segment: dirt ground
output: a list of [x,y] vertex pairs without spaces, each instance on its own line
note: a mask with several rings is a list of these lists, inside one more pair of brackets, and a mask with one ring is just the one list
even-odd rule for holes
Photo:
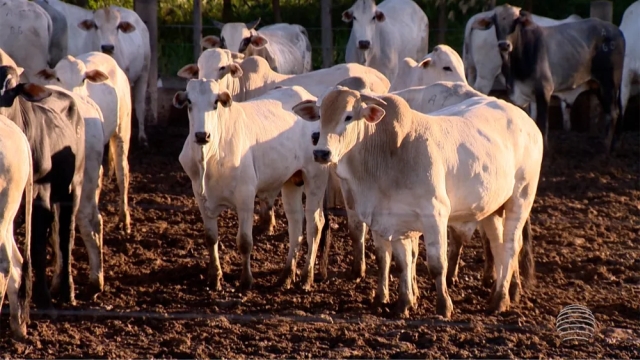
[[[351,262],[350,246],[344,218],[332,217],[334,242],[331,254],[329,280],[315,285],[313,294],[294,289],[283,291],[274,285],[287,253],[286,221],[280,203],[276,212],[278,227],[275,236],[257,235],[252,259],[255,287],[244,295],[234,292],[240,273],[240,257],[235,247],[236,216],[227,211],[219,218],[222,263],[225,283],[223,292],[212,293],[206,283],[206,258],[202,221],[193,197],[190,182],[177,160],[188,131],[184,123],[149,132],[151,149],[140,150],[132,136],[130,201],[133,226],[132,237],[126,238],[117,231],[117,192],[114,179],[105,186],[100,207],[105,221],[105,291],[93,300],[82,296],[88,281],[88,260],[82,239],[76,236],[73,267],[78,303],[54,319],[33,312],[26,342],[20,343],[10,338],[6,305],[0,323],[0,356],[12,358],[75,358],[79,357],[140,358],[235,358],[243,357],[438,358],[589,357],[640,358],[640,133],[626,132],[620,155],[607,163],[594,154],[585,134],[555,131],[550,138],[557,156],[545,162],[532,216],[537,282],[508,313],[497,316],[484,315],[489,291],[480,285],[483,261],[482,247],[477,236],[464,250],[458,285],[450,290],[455,311],[450,322],[435,317],[435,293],[426,269],[424,248],[422,244],[418,269],[420,300],[409,320],[399,320],[389,315],[374,315],[370,308],[371,294],[377,283],[372,244],[367,240],[367,278],[357,284],[346,279],[345,273]],[[598,335],[589,343],[562,343],[553,326],[560,309],[571,304],[583,304],[593,311],[598,323]],[[397,281],[395,277],[390,286],[392,299],[396,296]]]

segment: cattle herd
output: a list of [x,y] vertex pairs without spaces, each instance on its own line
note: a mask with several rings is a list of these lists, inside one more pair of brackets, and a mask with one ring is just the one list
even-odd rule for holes
[[[359,279],[365,275],[364,249],[366,230],[371,229],[379,270],[375,302],[389,303],[389,272],[392,256],[401,270],[397,314],[407,316],[418,300],[416,263],[420,238],[424,237],[429,272],[436,284],[436,314],[449,319],[454,308],[447,290],[456,281],[462,246],[478,228],[482,236],[485,254],[484,286],[492,287],[488,311],[505,312],[534,274],[529,216],[535,200],[543,160],[554,148],[547,140],[550,96],[559,96],[566,111],[581,91],[592,90],[603,106],[602,147],[606,156],[614,156],[625,107],[640,78],[640,43],[632,41],[640,31],[640,0],[626,9],[620,27],[604,21],[571,16],[563,20],[547,19],[506,4],[473,16],[466,25],[463,56],[443,43],[428,53],[428,18],[413,0],[358,0],[341,14],[344,21],[353,23],[346,50],[346,63],[313,71],[311,64],[311,46],[304,26],[282,23],[257,28],[260,22],[216,24],[221,36],[205,36],[201,43],[206,49],[195,64],[184,65],[177,75],[189,79],[185,90],[175,93],[173,106],[188,109],[189,133],[178,159],[189,178],[203,220],[209,256],[208,277],[214,291],[222,288],[217,217],[228,207],[238,213],[237,247],[242,257],[241,290],[252,287],[251,256],[253,246],[254,200],[259,199],[259,227],[267,234],[275,229],[274,201],[280,193],[288,225],[289,252],[278,283],[286,289],[297,282],[306,291],[313,287],[316,258],[321,257],[319,275],[326,278],[330,228],[324,216],[330,189],[338,194],[347,211],[349,234],[353,241],[352,278]],[[147,110],[153,118],[157,109],[145,108],[150,58],[149,30],[134,11],[114,6],[91,11],[56,0],[0,0],[5,16],[0,24],[0,165],[1,193],[0,300],[8,292],[11,330],[17,338],[25,338],[31,297],[39,308],[51,309],[53,293],[60,303],[74,304],[71,251],[76,222],[90,258],[90,293],[103,291],[103,223],[98,207],[103,175],[115,173],[120,194],[119,222],[124,233],[132,232],[128,204],[129,171],[128,160],[134,104],[139,126],[138,142],[147,145],[144,123]],[[13,221],[23,202],[25,208],[26,242],[22,256],[14,240]],[[50,288],[46,277],[47,243],[54,249],[56,267]],[[509,102],[487,95],[496,80],[507,86]],[[305,264],[297,280],[297,257],[305,234],[308,246]],[[565,110],[565,130],[571,127]]]

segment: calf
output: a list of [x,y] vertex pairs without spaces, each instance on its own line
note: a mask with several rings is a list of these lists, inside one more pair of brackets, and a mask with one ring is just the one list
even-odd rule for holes
[[494,27],[503,64],[502,71],[505,78],[511,101],[519,106],[525,106],[534,99],[537,107],[536,122],[543,132],[546,144],[548,129],[548,108],[551,95],[555,92],[572,90],[586,83],[594,83],[598,89],[597,94],[602,104],[606,128],[604,144],[608,154],[614,143],[614,136],[619,110],[619,96],[625,49],[625,41],[622,32],[613,24],[593,18],[547,27],[537,26],[529,13],[508,5],[495,7],[493,16],[480,18],[473,24],[474,28],[485,30]]
[[459,82],[466,83],[462,60],[457,52],[447,45],[438,45],[418,63],[414,60],[410,58],[405,58],[399,67],[398,73],[389,90],[391,92],[397,91],[417,86],[427,86],[439,81]]
[[[279,283],[287,288],[294,279],[298,252],[302,236],[303,215],[305,215],[308,253],[301,281],[303,289],[310,289],[313,283],[315,259],[319,240],[319,230],[323,225],[322,201],[327,181],[327,174],[324,168],[313,162],[308,136],[314,126],[300,120],[291,112],[284,109],[279,101],[265,98],[236,104],[228,91],[221,89],[216,81],[204,79],[189,80],[186,91],[177,92],[173,100],[173,105],[180,108],[187,105],[190,124],[190,132],[178,159],[192,182],[194,194],[204,221],[205,235],[209,248],[209,279],[215,290],[221,289],[222,273],[218,256],[218,239],[217,216],[227,207],[234,207],[238,213],[239,224],[237,244],[243,259],[243,268],[239,289],[248,289],[253,282],[250,266],[250,257],[253,245],[252,233],[254,201],[256,195],[264,201],[275,198],[281,190],[285,212],[287,217],[290,245],[288,258]],[[302,176],[307,204],[303,210],[302,199],[303,189],[299,181]]]
[[[0,305],[7,291],[10,308],[10,326],[15,338],[23,340],[26,336],[26,326],[29,321],[29,305],[32,283],[30,246],[32,227],[33,177],[32,160],[32,155],[27,139],[21,130],[10,120],[4,116],[0,115],[0,169],[0,212],[2,216],[0,223]],[[14,239],[14,228],[13,221],[20,207],[23,190],[25,194],[25,219],[26,227],[25,236],[24,259],[21,255]]]
[[247,56],[259,56],[265,58],[273,70],[282,74],[299,74],[311,71],[312,61],[312,50],[306,29],[298,24],[279,23],[263,27],[259,30],[254,30],[260,21],[260,18],[248,24],[240,23],[231,23],[223,24],[214,20],[214,25],[221,30],[221,36],[208,36],[204,38],[203,45],[208,48],[218,47],[241,53]]
[[312,152],[316,161],[323,164],[336,164],[346,202],[371,229],[378,253],[381,268],[376,300],[381,303],[388,302],[388,274],[392,252],[402,271],[398,312],[404,316],[415,303],[417,294],[412,283],[415,270],[413,239],[420,233],[424,233],[430,274],[435,278],[437,292],[436,313],[449,319],[453,309],[446,282],[447,264],[447,225],[480,221],[490,240],[492,253],[499,254],[494,265],[498,276],[489,307],[490,311],[505,311],[510,303],[509,287],[512,274],[518,270],[517,258],[522,244],[521,233],[534,201],[542,159],[543,141],[540,131],[525,112],[501,100],[489,98],[473,98],[440,111],[437,116],[428,116],[412,110],[402,98],[391,94],[377,98],[340,86],[324,97],[320,105],[310,100],[300,103],[293,109],[298,115],[309,121],[321,120],[318,147]]
[[103,126],[104,138],[104,145],[109,145],[106,149],[108,153],[107,170],[107,175],[111,177],[111,172],[115,171],[120,197],[119,224],[126,235],[131,233],[130,215],[128,204],[129,170],[128,161],[128,153],[130,144],[131,128],[130,116],[132,112],[129,81],[124,73],[118,66],[114,59],[105,54],[97,52],[92,52],[76,57],[68,56],[63,59],[52,69],[43,69],[37,74],[50,84],[58,86],[82,96],[87,96],[99,106],[104,118]]
[[19,79],[18,71],[10,66],[0,66],[0,84],[4,84],[0,92],[0,113],[15,123],[26,134],[32,154],[35,197],[33,208],[32,226],[33,230],[31,254],[35,271],[35,302],[39,307],[52,308],[51,297],[46,280],[46,251],[47,235],[50,229],[58,229],[59,249],[62,259],[59,292],[58,298],[64,303],[74,303],[74,292],[71,274],[71,253],[75,231],[75,220],[80,200],[85,162],[85,125],[73,98],[62,92],[49,89],[30,83],[20,83],[12,87],[7,85],[14,79]]

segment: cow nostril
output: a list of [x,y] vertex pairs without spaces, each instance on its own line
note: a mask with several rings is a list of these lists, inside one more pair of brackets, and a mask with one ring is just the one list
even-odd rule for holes
[[328,162],[331,156],[331,152],[328,150],[315,150],[313,151],[314,159],[317,162]]
[[366,40],[362,40],[358,42],[358,47],[361,49],[369,49],[370,47],[370,41]]
[[317,144],[319,140],[319,132],[316,132],[312,133],[312,142],[314,146],[317,145]]
[[197,132],[194,134],[195,136],[196,143],[201,144],[205,144],[209,142],[211,137],[210,133],[206,132]]

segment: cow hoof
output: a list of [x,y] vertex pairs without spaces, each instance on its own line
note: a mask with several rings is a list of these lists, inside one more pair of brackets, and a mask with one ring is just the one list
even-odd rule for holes
[[238,289],[241,292],[245,292],[251,289],[254,281],[252,275],[247,275],[249,276],[242,276],[242,277],[239,284]]
[[86,289],[86,294],[89,298],[93,298],[103,291],[104,289],[104,283],[102,278],[93,278],[95,279],[91,279]]
[[365,268],[357,267],[352,267],[352,269],[346,274],[348,279],[357,283],[364,279],[366,277],[366,273]]
[[494,283],[494,279],[492,275],[484,275],[482,281],[482,286],[489,289],[493,287]]
[[21,342],[25,342],[27,339],[27,332],[26,325],[27,324],[23,323],[19,325],[14,325],[13,322],[11,324],[12,336],[15,341]]
[[438,296],[436,302],[436,314],[441,316],[445,319],[450,319],[453,311],[453,307],[450,297]]
[[277,281],[276,282],[276,286],[286,290],[291,288],[292,285],[295,281],[295,269],[294,269],[290,267],[285,267],[282,271]]
[[376,293],[373,298],[372,300],[371,307],[374,309],[383,310],[381,309],[386,309],[389,303],[389,301],[388,297],[383,294],[378,294]]
[[491,297],[487,310],[488,314],[498,314],[507,311],[510,305],[509,299],[504,292],[494,292]]
[[451,276],[450,278],[448,275],[446,281],[448,289],[449,288],[452,287],[455,287],[458,283],[459,281],[457,275],[455,276]]
[[300,286],[301,289],[307,292],[311,291],[313,286],[314,279],[313,272],[311,271],[303,270],[301,275]]
[[221,274],[216,271],[212,272],[209,272],[208,277],[208,281],[211,291],[216,292],[221,291],[222,289],[222,282],[223,284],[222,274]]
[[510,299],[513,303],[517,303],[520,301],[521,295],[521,288],[518,283],[514,282],[511,282],[509,290],[509,295]]
[[396,303],[394,307],[394,312],[397,317],[402,318],[408,318],[409,316],[409,310],[413,307],[411,302],[410,299],[406,298],[403,296],[401,296]]

